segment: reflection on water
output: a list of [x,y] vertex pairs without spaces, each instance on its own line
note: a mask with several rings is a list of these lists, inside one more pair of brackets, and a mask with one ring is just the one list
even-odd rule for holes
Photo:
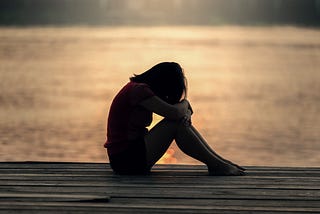
[[[170,27],[138,28],[112,27],[110,28],[0,28],[0,127],[1,161],[41,160],[50,161],[84,161],[103,162],[107,160],[104,149],[105,123],[109,105],[114,95],[133,73],[139,73],[161,61],[177,61],[183,66],[189,81],[189,96],[195,112],[193,123],[217,152],[234,161],[244,165],[285,165],[314,166],[319,165],[320,113],[320,30],[285,27]],[[185,156],[173,145],[161,162],[199,163]]]

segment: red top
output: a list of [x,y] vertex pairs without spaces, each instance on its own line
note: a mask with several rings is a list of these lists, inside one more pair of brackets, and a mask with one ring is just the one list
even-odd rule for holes
[[104,145],[104,147],[108,149],[108,154],[115,154],[120,152],[128,148],[128,141],[136,139],[143,136],[148,132],[146,127],[150,125],[152,121],[152,112],[147,110],[138,104],[142,101],[155,95],[147,84],[134,82],[130,82],[125,85],[115,97],[111,105],[109,112],[107,128],[107,139]]

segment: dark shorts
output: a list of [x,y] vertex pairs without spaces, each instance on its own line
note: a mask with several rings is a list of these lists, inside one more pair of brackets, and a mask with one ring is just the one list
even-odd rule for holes
[[150,168],[147,166],[146,153],[145,143],[143,138],[131,141],[130,142],[129,147],[125,150],[119,153],[111,155],[109,155],[109,159],[111,167],[115,173],[120,174],[146,174],[150,172]]

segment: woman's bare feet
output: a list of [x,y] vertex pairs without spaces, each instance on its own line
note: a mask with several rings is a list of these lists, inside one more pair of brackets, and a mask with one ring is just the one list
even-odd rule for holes
[[223,167],[215,168],[209,168],[208,166],[209,175],[216,176],[241,176],[245,175],[245,172],[238,167],[231,164]]
[[223,161],[229,164],[234,166],[243,171],[247,170],[246,169],[228,160],[224,159],[220,157]]
[[245,168],[238,165],[234,163],[231,162],[229,163],[241,170],[243,171],[247,170]]

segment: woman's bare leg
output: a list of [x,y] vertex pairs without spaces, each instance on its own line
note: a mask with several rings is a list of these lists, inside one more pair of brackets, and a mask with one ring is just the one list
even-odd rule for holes
[[192,126],[186,126],[180,125],[175,139],[178,146],[183,152],[192,157],[206,164],[209,170],[210,174],[217,175],[242,175],[244,174],[242,170],[220,158],[206,143],[206,142],[201,139],[194,131],[195,128]]
[[201,139],[196,135],[192,129],[192,126],[185,126],[181,123],[177,121],[170,121],[165,119],[160,122],[147,134],[145,138],[147,155],[147,161],[150,167],[151,167],[158,161],[168,148],[173,140],[175,139],[178,146],[183,152],[192,157],[206,164],[211,174],[224,175],[241,175],[243,172],[236,167],[224,161],[217,156],[208,149],[206,145],[204,145]]
[[214,155],[218,157],[225,162],[233,165],[242,170],[244,170],[246,169],[242,167],[224,158],[219,155],[208,145],[206,141],[198,131],[195,127],[191,126],[192,131],[195,133],[202,142],[204,146],[205,145],[209,151],[213,153]]
[[146,157],[148,165],[151,168],[165,153],[173,141],[175,137],[177,127],[176,122],[163,119],[152,128],[147,134],[144,139],[145,139],[146,147]]

